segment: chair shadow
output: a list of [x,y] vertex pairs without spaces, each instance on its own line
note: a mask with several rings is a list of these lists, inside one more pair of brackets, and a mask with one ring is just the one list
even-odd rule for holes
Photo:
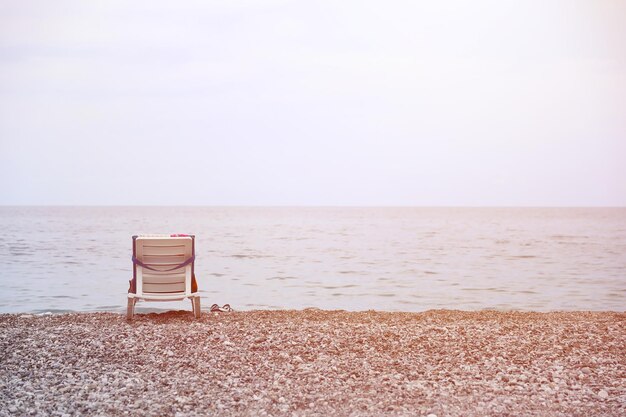
[[143,312],[136,312],[133,318],[133,322],[143,322],[148,321],[161,324],[177,322],[187,322],[192,323],[201,319],[203,315],[201,312],[200,319],[195,319],[192,311],[188,310],[170,310],[172,311],[149,312],[151,311]]

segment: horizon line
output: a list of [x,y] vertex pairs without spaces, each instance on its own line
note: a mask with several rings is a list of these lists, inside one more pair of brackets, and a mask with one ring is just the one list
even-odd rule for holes
[[524,205],[332,205],[334,204],[323,205],[319,204],[315,205],[255,205],[199,204],[184,205],[176,204],[0,204],[1,208],[39,207],[80,208],[102,208],[125,207],[150,208],[163,208],[170,207],[189,208],[193,207],[212,208],[538,208],[626,208],[626,205]]

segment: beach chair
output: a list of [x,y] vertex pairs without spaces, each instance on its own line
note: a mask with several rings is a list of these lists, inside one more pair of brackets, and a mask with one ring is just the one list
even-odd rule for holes
[[195,281],[194,271],[195,249],[195,235],[142,235],[133,237],[133,279],[128,294],[127,319],[132,320],[134,313],[135,306],[138,300],[151,301],[176,301],[188,298],[192,301],[192,307],[195,318],[200,318],[200,298]]

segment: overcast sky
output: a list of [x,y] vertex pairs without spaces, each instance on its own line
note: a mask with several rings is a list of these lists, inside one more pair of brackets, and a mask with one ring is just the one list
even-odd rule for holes
[[343,1],[49,1],[5,0],[0,3],[0,204],[143,205],[328,205],[583,206],[626,205],[626,1]]

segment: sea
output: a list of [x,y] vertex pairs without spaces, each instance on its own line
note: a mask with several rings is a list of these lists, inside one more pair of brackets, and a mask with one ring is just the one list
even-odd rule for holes
[[[236,310],[317,308],[356,311],[370,310],[419,312],[433,309],[549,311],[571,310],[624,311],[626,307],[626,208],[571,208],[273,207],[0,207],[0,313],[125,312],[128,281],[132,275],[132,234],[181,233],[196,235],[195,269],[205,311],[215,304],[229,304]],[[137,312],[191,309],[191,302],[139,303]]]

